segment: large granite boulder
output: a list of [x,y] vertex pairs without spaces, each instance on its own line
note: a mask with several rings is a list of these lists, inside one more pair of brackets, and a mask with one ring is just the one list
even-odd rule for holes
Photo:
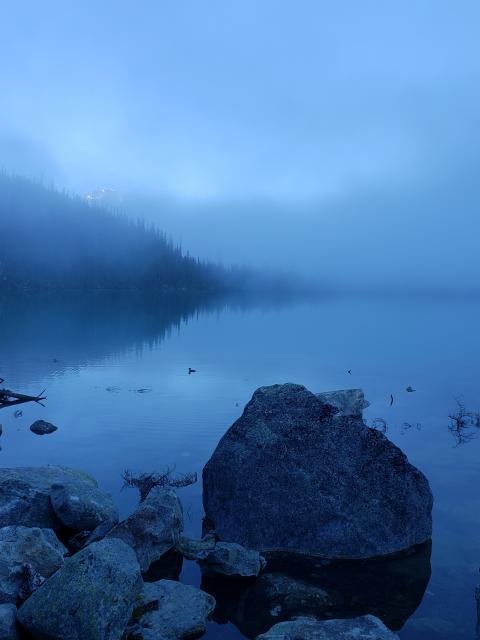
[[118,522],[118,510],[109,494],[102,492],[98,488],[87,483],[77,483],[75,484],[54,484],[51,489],[51,501],[54,512],[61,522],[67,527],[77,531],[94,530],[97,526],[106,521]]
[[0,640],[17,640],[18,636],[16,624],[16,607],[12,604],[0,604]]
[[394,553],[424,542],[431,537],[432,494],[425,476],[409,463],[405,455],[380,432],[366,427],[360,416],[342,416],[332,404],[328,404],[300,385],[287,384],[257,389],[240,417],[223,437],[203,471],[203,495],[205,512],[220,539],[266,552],[275,550],[298,551],[327,558],[366,558]]
[[271,628],[268,632],[257,637],[257,640],[398,640],[398,636],[389,631],[382,622],[373,616],[369,615],[361,617],[343,620],[319,621],[312,618],[300,618],[290,621],[278,623]]
[[170,580],[161,580],[157,582],[145,584],[144,589],[139,599],[133,614],[134,624],[129,628],[127,637],[139,640],[178,640],[197,637],[205,632],[207,620],[215,609],[215,599],[210,595],[193,586]]
[[67,549],[57,538],[51,529],[29,528],[22,526],[8,526],[0,529],[0,602],[16,603],[24,594],[28,595],[29,586],[28,582],[31,575],[39,576],[43,579],[47,578],[62,566]]
[[22,525],[30,527],[38,527],[58,529],[64,527],[55,513],[50,500],[52,485],[59,484],[81,492],[96,489],[97,485],[96,481],[86,473],[65,467],[49,465],[41,467],[24,467],[0,469],[0,527],[11,525]]
[[170,488],[154,487],[135,512],[108,532],[106,539],[118,538],[122,540],[135,550],[142,572],[146,572],[151,564],[159,560],[165,553],[174,548],[183,528],[183,513],[181,504],[175,491]]
[[41,586],[18,610],[18,620],[34,640],[117,640],[121,638],[131,616],[136,599],[143,587],[138,563],[134,551],[120,540],[114,539],[94,543],[66,560],[62,567]]

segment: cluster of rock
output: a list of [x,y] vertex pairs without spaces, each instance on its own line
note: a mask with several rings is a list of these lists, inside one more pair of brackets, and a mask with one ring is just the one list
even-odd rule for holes
[[[397,637],[376,617],[367,614],[377,612],[368,600],[342,590],[342,557],[362,561],[361,574],[366,575],[365,558],[393,553],[429,540],[431,497],[427,481],[384,436],[365,427],[360,414],[366,403],[359,390],[318,396],[295,384],[258,389],[241,417],[224,436],[204,471],[204,505],[210,526],[201,541],[183,536],[183,509],[173,488],[154,487],[133,513],[122,521],[110,496],[99,489],[94,479],[82,472],[58,466],[0,469],[0,640],[26,636],[37,640],[173,640],[202,635],[210,616],[219,621],[231,620],[250,637],[269,638],[391,640]],[[198,562],[203,576],[201,589],[177,581],[183,557]],[[289,575],[279,564],[298,555],[309,566]],[[429,549],[421,553],[419,562],[429,569]],[[392,584],[406,571],[393,569]],[[346,570],[350,585],[355,582],[350,564]],[[336,559],[332,572],[324,558]],[[398,611],[401,597],[392,594]],[[313,566],[314,579],[304,579]],[[255,611],[261,604],[267,612]]]

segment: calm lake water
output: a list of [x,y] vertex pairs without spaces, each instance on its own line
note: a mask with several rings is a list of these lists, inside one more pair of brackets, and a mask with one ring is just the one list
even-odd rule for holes
[[[137,492],[122,489],[122,470],[152,471],[175,465],[178,472],[201,471],[223,433],[237,419],[256,387],[285,382],[298,382],[315,392],[353,387],[362,387],[371,405],[364,413],[367,423],[379,417],[388,423],[388,435],[428,477],[434,494],[434,529],[429,582],[428,553],[419,564],[419,577],[407,569],[412,592],[411,614],[398,635],[413,640],[475,638],[474,586],[480,582],[480,442],[475,429],[460,443],[449,430],[449,413],[455,409],[457,397],[471,410],[480,409],[480,299],[462,297],[401,297],[331,296],[314,300],[232,300],[228,302],[167,298],[147,301],[136,296],[79,295],[25,297],[0,301],[0,373],[9,388],[33,394],[46,388],[46,408],[33,404],[20,406],[23,415],[15,419],[13,408],[0,410],[2,428],[0,464],[4,466],[59,464],[86,469],[115,497],[124,516],[135,508]],[[181,490],[188,535],[201,535],[201,483]],[[211,623],[205,638],[244,638],[235,625]],[[39,438],[28,430],[31,422],[41,418],[60,426],[55,434]],[[186,561],[181,578],[198,585],[199,574],[195,564]],[[189,366],[198,371],[189,376]],[[410,384],[416,392],[405,392]]]

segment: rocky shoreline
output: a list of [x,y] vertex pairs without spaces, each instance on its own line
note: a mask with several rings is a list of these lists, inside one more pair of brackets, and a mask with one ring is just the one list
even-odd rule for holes
[[[183,508],[173,487],[153,487],[135,511],[122,522],[111,497],[99,489],[95,480],[83,472],[58,466],[0,469],[0,640],[19,638],[63,640],[178,640],[202,635],[210,618],[220,623],[231,621],[248,637],[269,640],[275,638],[391,640],[421,600],[430,575],[431,495],[427,480],[384,435],[366,426],[361,419],[365,401],[359,389],[315,395],[299,385],[278,385],[258,389],[237,422],[226,432],[203,472],[205,519],[203,539],[193,540],[183,536]],[[202,576],[201,589],[178,581],[183,559],[198,562]]]

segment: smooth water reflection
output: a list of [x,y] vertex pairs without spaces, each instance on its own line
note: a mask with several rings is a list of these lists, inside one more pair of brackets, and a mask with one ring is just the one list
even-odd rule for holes
[[[403,578],[388,583],[389,571],[381,569],[370,581],[371,589],[359,603],[354,590],[342,598],[357,602],[359,611],[383,612],[394,629],[404,624],[400,636],[414,640],[474,638],[475,622],[474,590],[480,564],[479,441],[475,436],[459,446],[447,426],[457,396],[470,410],[479,409],[480,365],[478,332],[480,301],[467,298],[387,298],[333,297],[312,301],[223,301],[164,296],[153,301],[137,296],[101,295],[21,298],[0,303],[0,374],[11,388],[31,394],[47,388],[47,406],[22,405],[23,416],[15,418],[13,409],[2,409],[1,465],[11,466],[53,463],[81,467],[94,475],[105,490],[112,492],[124,515],[134,508],[137,497],[132,490],[121,491],[121,473],[126,467],[136,471],[160,470],[173,463],[178,471],[200,471],[223,433],[239,414],[256,387],[286,381],[301,383],[313,391],[363,387],[371,405],[364,415],[368,423],[381,418],[388,426],[387,434],[429,478],[435,496],[432,577],[428,584],[428,563],[403,564]],[[251,634],[267,609],[243,617],[220,608],[218,614],[229,626],[210,623],[207,638],[241,637],[239,629]],[[188,534],[199,535],[201,524],[201,484],[182,490]],[[29,431],[29,425],[41,417],[60,427],[52,436],[38,437]],[[195,564],[184,562],[183,579],[199,584],[200,576]],[[291,579],[312,579],[305,567]],[[398,590],[384,586],[398,581]],[[417,391],[407,393],[409,384]],[[190,366],[198,373],[187,374]]]

